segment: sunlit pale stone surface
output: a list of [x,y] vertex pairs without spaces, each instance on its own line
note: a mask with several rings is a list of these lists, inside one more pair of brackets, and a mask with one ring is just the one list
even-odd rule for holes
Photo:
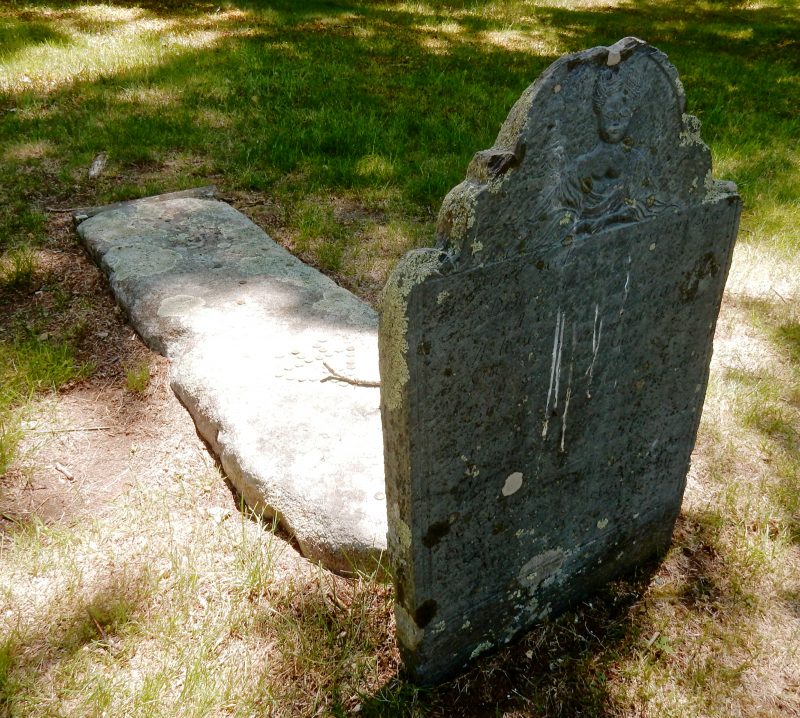
[[305,555],[338,572],[371,567],[385,547],[386,517],[378,388],[327,380],[329,369],[358,381],[378,381],[376,315],[370,307],[274,243],[263,231],[230,206],[216,200],[179,194],[126,203],[77,215],[78,232],[108,276],[113,291],[147,345],[172,358],[172,387],[194,417],[198,430],[217,455],[228,477],[251,507],[279,517],[285,529],[293,534]]

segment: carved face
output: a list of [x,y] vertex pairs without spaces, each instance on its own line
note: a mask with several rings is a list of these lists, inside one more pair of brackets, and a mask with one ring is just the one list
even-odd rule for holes
[[599,113],[599,127],[601,137],[606,141],[613,144],[619,143],[625,137],[631,118],[632,112],[622,93],[614,93],[607,98],[600,108]]

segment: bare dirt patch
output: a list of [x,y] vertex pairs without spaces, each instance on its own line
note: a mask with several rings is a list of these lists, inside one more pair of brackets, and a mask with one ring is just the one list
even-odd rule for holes
[[[110,293],[104,277],[77,242],[68,214],[54,214],[49,224],[51,243],[37,251],[37,271],[34,285],[14,295],[0,310],[0,324],[7,327],[20,323],[41,335],[56,337],[71,333],[78,360],[92,366],[89,378],[37,399],[24,424],[26,435],[21,447],[20,458],[0,480],[0,530],[12,523],[38,518],[46,522],[67,522],[106,510],[112,500],[136,482],[160,482],[175,474],[195,472],[214,466],[214,459],[196,433],[193,421],[169,388],[169,361],[150,351],[128,325]],[[223,482],[207,496],[197,497],[201,505],[236,505],[235,496]],[[145,367],[151,378],[142,392],[132,391],[127,384],[127,373],[133,367]]]

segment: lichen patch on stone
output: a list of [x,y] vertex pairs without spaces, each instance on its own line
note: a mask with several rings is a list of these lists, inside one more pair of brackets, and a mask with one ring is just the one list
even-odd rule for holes
[[683,129],[680,133],[680,146],[690,146],[694,145],[698,146],[705,147],[705,143],[702,140],[700,135],[701,125],[700,120],[695,116],[684,113],[682,116],[682,121]]
[[477,198],[484,185],[471,181],[465,181],[456,187],[445,197],[439,215],[439,227],[443,230],[451,244],[455,247],[460,248],[468,232],[474,226]]
[[400,518],[397,518],[392,524],[396,533],[400,547],[407,550],[410,546],[412,541],[412,534],[408,525]]
[[551,549],[534,556],[524,564],[518,573],[518,581],[523,587],[530,588],[536,587],[558,571],[566,558],[565,552],[560,549]]
[[493,644],[488,641],[484,641],[477,645],[471,654],[470,658],[474,659],[492,648]]
[[166,272],[174,268],[180,258],[178,252],[145,243],[137,243],[113,246],[104,256],[104,261],[114,274],[114,279],[123,280],[133,277],[145,277],[152,276]]
[[407,333],[408,328],[407,305],[412,289],[439,271],[439,252],[427,248],[408,253],[396,267],[386,284],[382,294],[380,303],[382,356],[381,360],[383,401],[390,410],[398,408],[402,401],[402,390],[410,378],[406,356],[408,352]]

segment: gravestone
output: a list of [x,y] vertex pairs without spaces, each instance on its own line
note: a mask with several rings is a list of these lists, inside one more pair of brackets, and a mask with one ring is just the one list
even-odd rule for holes
[[676,71],[662,52],[633,37],[559,59],[518,99],[492,148],[475,154],[465,180],[446,196],[439,217],[436,248],[411,251],[400,261],[385,288],[380,315],[379,344],[390,551],[396,589],[397,635],[407,672],[419,683],[434,683],[456,673],[472,659],[505,644],[537,622],[574,604],[608,581],[665,552],[678,514],[706,388],[714,329],[736,235],[741,203],[734,184],[712,180],[710,153],[699,137],[699,121],[684,113],[685,97]]

